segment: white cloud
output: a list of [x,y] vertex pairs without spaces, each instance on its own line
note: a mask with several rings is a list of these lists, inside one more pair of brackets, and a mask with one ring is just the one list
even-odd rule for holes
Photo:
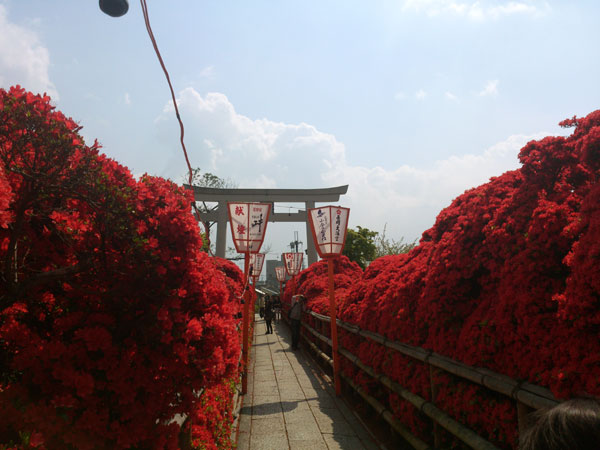
[[[324,133],[309,124],[286,124],[265,119],[252,119],[236,112],[226,96],[220,93],[210,93],[203,97],[191,87],[179,92],[178,106],[186,128],[186,142],[192,166],[209,170],[224,178],[235,178],[240,187],[258,186],[261,174],[268,174],[270,185],[293,187],[323,187],[322,172],[345,160],[344,146],[330,134]],[[178,128],[174,116],[172,103],[168,102],[157,122],[157,131],[162,142],[171,149],[169,153],[178,154],[182,151],[178,146]],[[156,158],[166,158],[163,153]],[[169,174],[175,178],[180,174]]]
[[398,91],[394,96],[395,99],[399,101],[401,101],[405,99],[406,98],[406,94],[404,92]]
[[348,183],[349,189],[346,202],[352,208],[353,226],[357,224],[380,232],[386,223],[388,236],[397,239],[404,237],[410,241],[419,238],[423,231],[432,226],[438,213],[454,199],[466,190],[487,182],[489,178],[519,167],[518,152],[529,140],[541,138],[549,133],[539,133],[531,136],[514,135],[478,154],[455,155],[444,160],[433,161],[430,168],[419,168],[406,165],[397,168],[367,167],[341,165],[325,174],[325,179],[329,181],[329,185]]
[[423,89],[419,89],[415,94],[415,98],[418,100],[423,100],[426,98],[427,94]]
[[497,19],[508,16],[517,15],[536,17],[544,15],[550,8],[548,2],[526,0],[522,1],[510,1],[499,5],[489,0],[466,1],[450,0],[405,0],[402,7],[403,10],[411,10],[419,13],[423,13],[431,17],[449,14],[459,17],[464,17],[476,21],[480,21],[488,19]]
[[452,101],[458,101],[458,100],[457,96],[456,96],[450,92],[445,92],[445,94],[444,94],[446,99]]
[[484,88],[479,92],[479,96],[497,96],[498,94],[498,85],[499,81],[497,80],[492,80],[488,81]]
[[0,86],[6,88],[18,84],[24,88],[35,93],[48,93],[54,101],[58,100],[58,92],[49,77],[48,70],[50,62],[49,52],[42,44],[34,31],[9,22],[6,7],[0,3]]
[[[345,147],[333,135],[323,132],[308,124],[287,124],[266,119],[252,119],[237,112],[224,94],[212,93],[202,96],[190,87],[179,93],[178,103],[186,128],[186,142],[192,167],[200,167],[221,177],[233,179],[239,187],[284,188],[308,188],[329,187],[348,184],[349,190],[339,203],[352,208],[350,226],[361,225],[380,232],[387,222],[388,237],[398,239],[403,236],[409,240],[419,238],[422,232],[432,226],[439,211],[467,189],[487,182],[489,178],[520,166],[517,157],[520,148],[532,139],[538,139],[549,133],[528,136],[514,135],[478,154],[455,155],[444,160],[434,161],[426,168],[408,166],[392,167],[375,166],[369,167],[353,165],[347,160]],[[157,159],[168,153],[180,155],[181,151],[178,145],[178,128],[173,116],[173,105],[167,104],[163,113],[156,121],[163,153],[149,156]],[[180,179],[182,173],[172,173],[172,179]],[[160,160],[155,163],[164,166]]]
[[131,100],[130,95],[129,93],[125,93],[124,97],[124,101],[126,105],[131,105]]

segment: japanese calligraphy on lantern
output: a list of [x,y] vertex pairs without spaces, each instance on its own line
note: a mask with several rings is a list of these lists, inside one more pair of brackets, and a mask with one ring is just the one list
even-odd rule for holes
[[228,208],[231,227],[232,235],[236,249],[239,253],[258,253],[263,242],[270,212],[271,205],[260,203],[236,203],[228,202]]
[[285,269],[290,276],[294,276],[298,274],[302,267],[303,253],[290,252],[286,253],[282,253],[284,261]]
[[328,206],[324,207],[309,209],[309,216],[314,239],[319,255],[323,257],[341,254],[344,246],[348,221],[349,212],[349,208],[333,206]]
[[250,276],[257,278],[259,277],[262,270],[265,258],[265,253],[252,253],[250,256],[250,265],[252,269]]
[[282,283],[285,281],[286,275],[286,268],[283,266],[279,266],[275,268],[276,274],[276,275],[278,282]]

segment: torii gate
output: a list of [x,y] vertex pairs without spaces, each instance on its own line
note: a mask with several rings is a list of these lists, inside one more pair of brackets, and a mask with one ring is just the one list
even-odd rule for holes
[[[317,262],[317,254],[310,227],[307,218],[307,209],[315,207],[315,203],[326,203],[339,201],[340,196],[347,193],[348,185],[328,188],[314,189],[225,189],[183,185],[189,189],[193,189],[196,201],[217,202],[218,206],[216,210],[200,213],[201,220],[205,222],[217,222],[216,256],[225,257],[228,215],[227,202],[248,202],[269,203],[273,204],[272,211],[269,217],[269,222],[304,222],[306,227],[308,265]],[[275,202],[296,203],[305,203],[305,211],[300,211],[293,213],[273,213]]]

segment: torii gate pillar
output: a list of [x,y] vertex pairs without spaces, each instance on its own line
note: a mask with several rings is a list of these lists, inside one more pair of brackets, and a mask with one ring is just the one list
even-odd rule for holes
[[226,250],[226,246],[227,226],[228,218],[227,201],[220,201],[218,204],[217,215],[218,213],[217,230],[217,237],[215,251],[216,249],[216,255],[219,256],[224,257]]
[[[318,257],[314,241],[310,224],[307,216],[306,224],[307,248],[307,252],[308,266],[318,261]],[[311,208],[315,208],[315,201],[308,201],[305,203],[306,207],[306,212]]]
[[316,203],[327,203],[338,202],[341,195],[346,194],[348,185],[330,188],[314,189],[222,189],[183,185],[189,189],[193,189],[195,201],[202,201],[212,203],[218,203],[217,209],[207,212],[200,213],[200,219],[204,222],[217,222],[216,256],[225,257],[226,249],[227,224],[228,220],[227,202],[248,202],[271,203],[281,202],[288,203],[304,203],[307,210],[294,213],[272,213],[269,217],[270,222],[304,222],[306,226],[307,253],[308,265],[317,262],[318,258],[307,214],[308,208],[314,208]]

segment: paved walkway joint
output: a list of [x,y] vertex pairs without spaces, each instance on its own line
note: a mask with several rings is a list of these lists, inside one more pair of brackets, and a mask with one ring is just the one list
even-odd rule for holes
[[353,450],[376,450],[380,448],[342,399],[336,398],[334,389],[320,377],[301,351],[291,349],[291,335],[289,327],[282,321],[273,324],[274,334],[265,334],[266,328],[264,321],[256,316],[254,340],[251,355],[251,365],[248,380],[248,392],[243,399],[238,436],[238,450],[282,450],[289,449],[332,450],[336,449]]

